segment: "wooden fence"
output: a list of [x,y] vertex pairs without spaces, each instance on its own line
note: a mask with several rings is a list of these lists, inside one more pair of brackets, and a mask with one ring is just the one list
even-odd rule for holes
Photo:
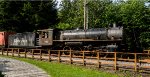
[[110,52],[92,51],[84,51],[66,50],[58,50],[40,49],[31,49],[13,48],[3,48],[1,49],[0,50],[0,55],[13,56],[28,58],[41,60],[45,60],[50,62],[52,61],[56,61],[60,63],[62,62],[66,62],[72,64],[79,64],[84,66],[93,65],[94,67],[101,68],[108,68],[116,70],[120,70],[121,69],[126,70],[130,70],[138,72],[149,72],[150,70],[150,54],[145,49],[145,53],[134,53],[116,52]]

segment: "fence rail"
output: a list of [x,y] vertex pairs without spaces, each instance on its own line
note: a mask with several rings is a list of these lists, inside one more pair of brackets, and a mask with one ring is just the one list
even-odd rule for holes
[[107,67],[108,67],[115,70],[123,69],[127,69],[132,70],[136,72],[143,70],[141,71],[144,72],[150,72],[150,56],[149,52],[145,53],[134,53],[116,52],[110,52],[92,51],[84,51],[66,50],[58,50],[40,49],[31,49],[13,48],[4,48],[0,49],[0,55],[13,56],[14,58],[14,56],[27,58],[43,60],[46,60],[50,62],[52,61],[56,61],[60,63],[62,62],[66,62],[72,64],[79,64],[85,66],[89,65],[93,65],[98,68]]

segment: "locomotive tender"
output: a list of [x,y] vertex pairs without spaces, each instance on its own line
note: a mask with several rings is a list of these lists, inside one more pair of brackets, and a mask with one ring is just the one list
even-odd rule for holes
[[[54,47],[62,49],[67,46],[68,47],[72,48],[76,47],[81,49],[90,48],[98,48],[98,49],[102,47],[116,47],[121,43],[123,36],[123,28],[121,27],[113,27],[111,28],[99,28],[87,29],[86,31],[82,29],[68,30],[61,31],[63,30],[49,29],[39,30],[36,32],[32,32],[18,33],[7,35],[9,37],[4,41],[8,41],[8,47],[12,47],[27,48],[31,48],[46,47],[54,49],[56,48]],[[3,41],[1,36],[0,41]],[[0,43],[2,46],[3,44]]]

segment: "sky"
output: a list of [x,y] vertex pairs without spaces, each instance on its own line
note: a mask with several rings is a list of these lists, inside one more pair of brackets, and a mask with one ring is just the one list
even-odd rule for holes
[[55,0],[58,1],[57,8],[59,7],[61,0]]

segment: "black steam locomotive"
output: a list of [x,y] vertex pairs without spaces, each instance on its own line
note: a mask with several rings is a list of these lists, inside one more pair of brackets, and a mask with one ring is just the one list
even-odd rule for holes
[[111,28],[99,28],[87,29],[86,31],[82,29],[66,30],[51,29],[39,30],[36,32],[32,32],[18,33],[9,35],[8,42],[8,46],[11,47],[31,48],[43,48],[60,49],[68,49],[85,50],[101,49],[105,48],[109,49],[110,48],[116,48],[122,43],[123,33],[123,28],[121,27],[113,27]]

